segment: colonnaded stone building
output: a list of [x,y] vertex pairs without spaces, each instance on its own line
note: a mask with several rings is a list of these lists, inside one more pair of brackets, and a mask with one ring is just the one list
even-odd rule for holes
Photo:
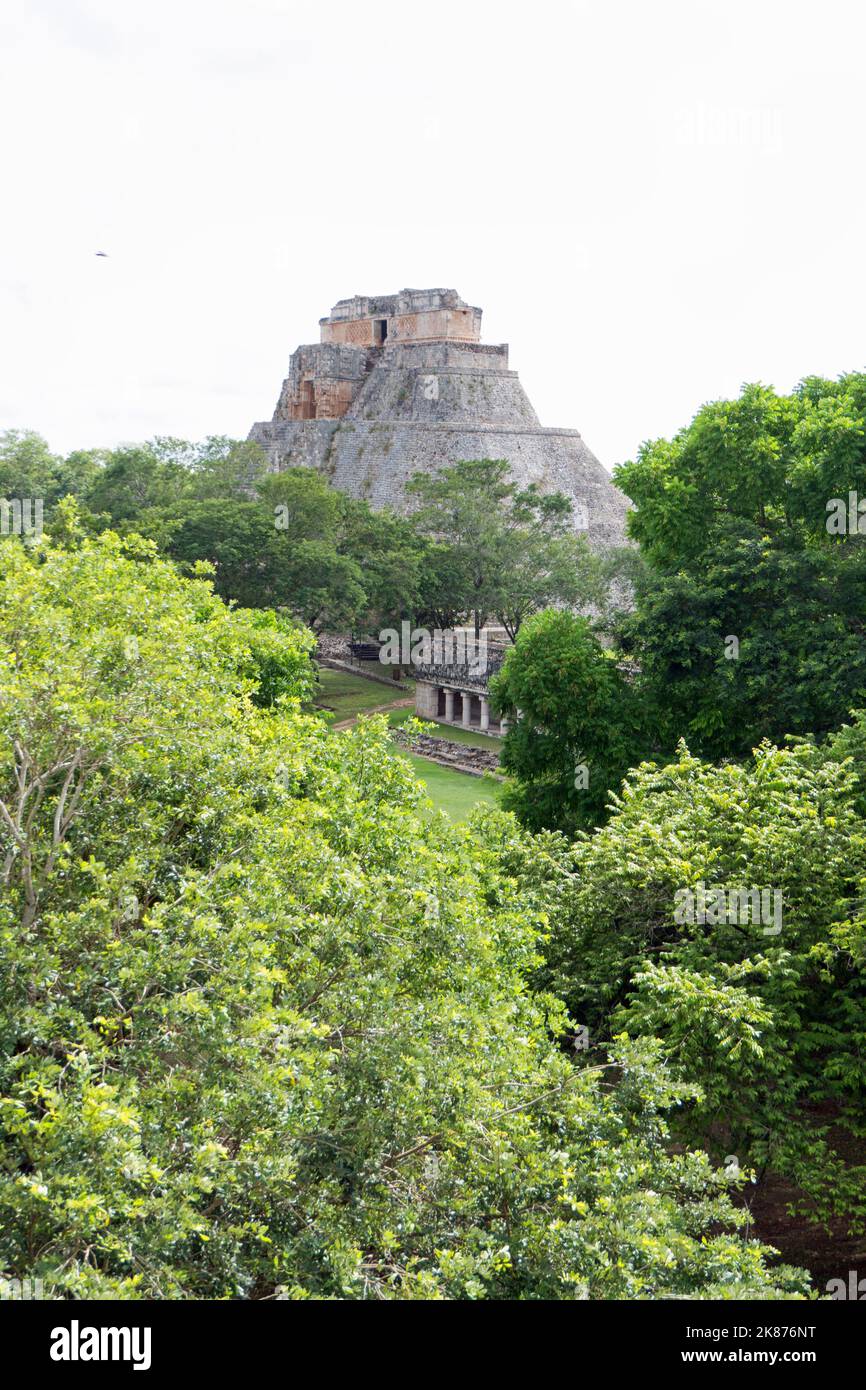
[[[263,446],[273,472],[300,465],[318,469],[339,489],[376,507],[410,510],[404,487],[414,472],[435,473],[460,459],[505,459],[519,488],[535,482],[543,492],[562,492],[572,501],[574,525],[599,550],[624,544],[627,501],[575,429],[543,428],[516,374],[508,366],[508,346],[481,343],[481,309],[466,304],[453,289],[404,290],[392,295],[340,300],[320,323],[320,342],[296,348],[271,421],[253,424],[249,437]],[[443,677],[431,692],[419,681],[418,709],[427,717],[444,718],[454,704],[446,692],[461,689]],[[470,723],[481,724],[481,696],[476,685],[470,694]]]

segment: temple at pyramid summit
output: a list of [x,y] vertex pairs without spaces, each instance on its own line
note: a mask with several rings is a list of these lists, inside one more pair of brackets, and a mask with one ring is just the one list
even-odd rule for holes
[[341,299],[320,322],[320,342],[296,348],[271,421],[253,424],[249,437],[264,448],[272,471],[297,466],[315,466],[339,489],[378,508],[409,509],[404,486],[415,472],[435,473],[460,459],[506,459],[520,488],[535,482],[543,492],[562,492],[572,500],[574,524],[598,550],[624,544],[628,503],[575,429],[543,428],[508,359],[508,345],[481,343],[481,309],[466,304],[453,289],[405,289],[393,295]]

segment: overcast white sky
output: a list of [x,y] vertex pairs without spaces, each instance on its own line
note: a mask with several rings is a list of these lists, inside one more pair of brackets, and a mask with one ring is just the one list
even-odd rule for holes
[[167,435],[245,434],[254,420],[270,417],[293,348],[318,339],[318,320],[341,296],[450,285],[484,310],[484,339],[504,342],[544,425],[577,427],[607,467],[632,456],[642,439],[674,432],[704,400],[735,393],[746,379],[788,389],[807,372],[831,375],[866,366],[866,84],[862,78],[866,6],[834,0],[652,0],[394,3],[384,0],[0,0],[0,142],[3,200],[0,222],[0,427],[34,427],[58,450]]

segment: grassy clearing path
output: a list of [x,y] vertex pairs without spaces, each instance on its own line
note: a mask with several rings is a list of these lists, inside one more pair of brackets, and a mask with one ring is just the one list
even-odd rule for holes
[[318,708],[328,710],[335,714],[338,726],[347,727],[360,714],[390,708],[398,700],[413,702],[414,696],[395,688],[393,697],[386,706],[387,686],[350,672],[320,666],[318,671],[320,687],[314,703]]
[[[395,700],[388,703],[370,707],[358,712],[366,715],[389,712],[393,710],[414,706],[414,696]],[[348,728],[354,725],[359,715],[355,714],[348,718],[335,722],[331,727],[336,730]]]

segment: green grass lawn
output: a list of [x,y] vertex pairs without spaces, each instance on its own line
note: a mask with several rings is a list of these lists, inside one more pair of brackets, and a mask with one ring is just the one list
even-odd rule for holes
[[[498,750],[501,746],[501,740],[481,733],[475,730],[467,730],[459,726],[432,723],[432,727],[428,731],[433,737],[441,737],[454,742],[464,743],[476,747]],[[387,718],[391,726],[401,725],[414,716],[415,712],[410,707],[392,711]]]
[[401,750],[399,756],[407,758],[420,781],[424,782],[427,793],[437,809],[442,810],[455,821],[465,820],[478,802],[498,803],[496,786],[486,779],[478,778],[439,765]]
[[[395,747],[395,753],[407,758],[436,808],[442,810],[455,821],[465,820],[477,802],[497,803],[496,787],[493,783],[437,764]],[[320,666],[319,675],[321,687],[315,702],[316,706],[333,710],[335,722],[353,718],[389,701],[404,698],[410,693],[382,685],[351,673]],[[498,747],[500,741],[473,731],[458,727],[434,725],[434,729],[441,737],[478,747]],[[410,706],[391,711],[388,717],[390,725],[398,725],[413,717],[415,712]]]
[[320,690],[315,701],[316,707],[334,710],[336,722],[354,717],[376,707],[400,698],[406,698],[411,692],[389,687],[350,673],[325,667],[319,667]]

